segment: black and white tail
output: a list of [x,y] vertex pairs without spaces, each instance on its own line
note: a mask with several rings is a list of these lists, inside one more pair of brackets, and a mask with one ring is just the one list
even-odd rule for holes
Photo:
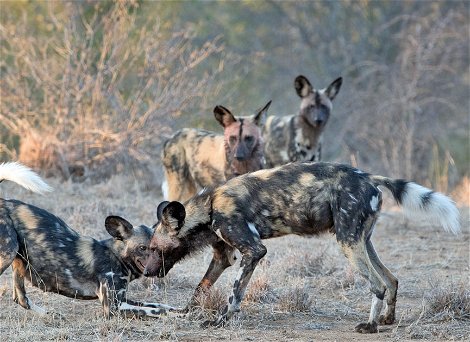
[[456,234],[460,233],[459,212],[453,201],[448,197],[440,193],[427,188],[416,183],[404,180],[397,180],[381,176],[372,176],[371,174],[370,178],[375,184],[384,186],[390,190],[398,204],[403,207],[405,215],[412,217],[421,216],[427,220],[441,225],[447,231]]
[[41,194],[54,190],[46,183],[42,179],[38,174],[29,168],[17,162],[8,162],[0,164],[0,182],[4,180],[12,181],[33,192]]

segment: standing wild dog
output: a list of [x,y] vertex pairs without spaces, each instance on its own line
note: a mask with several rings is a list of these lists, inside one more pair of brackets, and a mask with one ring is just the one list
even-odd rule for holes
[[246,117],[235,117],[229,110],[222,106],[215,106],[214,111],[215,118],[224,127],[224,135],[219,135],[213,132],[197,129],[183,129],[179,131],[164,143],[162,154],[165,180],[162,185],[162,191],[165,199],[184,201],[194,196],[199,188],[221,184],[235,176],[261,169],[264,165],[263,142],[261,135],[261,129],[264,124],[267,111],[271,103],[270,101],[252,116]]
[[[261,240],[288,234],[313,235],[328,232],[335,234],[337,241],[347,258],[370,283],[373,297],[369,320],[356,326],[356,331],[363,333],[376,333],[378,324],[390,324],[394,323],[398,280],[381,262],[375,251],[370,239],[381,208],[382,196],[378,186],[389,188],[397,202],[408,214],[421,215],[442,225],[446,231],[459,233],[458,210],[449,198],[412,182],[368,174],[349,166],[340,164],[303,162],[288,164],[274,169],[262,170],[237,177],[217,188],[205,191],[188,201],[185,206],[178,202],[162,202],[158,209],[158,221],[150,246],[152,252],[144,272],[146,276],[165,276],[177,261],[209,244],[214,248],[213,258],[207,271],[197,288],[188,308],[194,305],[197,294],[213,285],[225,269],[234,263],[234,252],[237,248],[242,255],[240,270],[234,283],[232,293],[225,308],[218,319],[204,325],[223,325],[239,308],[249,280],[257,264],[267,251]],[[384,297],[387,305],[384,316],[380,316]]]
[[[100,241],[80,235],[69,227],[59,218],[44,210],[17,200],[7,200],[0,198],[0,276],[11,264],[13,272],[13,300],[24,308],[45,314],[45,310],[33,304],[25,294],[24,277],[44,291],[58,293],[68,297],[82,299],[100,299],[106,317],[118,312],[157,317],[171,308],[157,303],[141,303],[129,300],[126,295],[128,283],[142,276],[145,264],[149,255],[148,248],[153,231],[145,226],[134,227],[124,219],[117,216],[107,216],[105,223],[106,229],[113,238]],[[19,163],[0,164],[0,181],[9,180],[35,192],[42,193],[51,189],[37,174]]]
[[266,161],[266,167],[272,167],[295,161],[317,161],[321,160],[321,137],[328,120],[332,107],[332,102],[339,91],[342,84],[342,79],[341,77],[332,82],[327,88],[319,90],[314,89],[306,77],[301,75],[295,78],[294,85],[297,93],[301,100],[299,114],[281,117],[275,116],[268,117],[266,124],[263,130],[263,138],[265,142],[265,146],[264,150]]

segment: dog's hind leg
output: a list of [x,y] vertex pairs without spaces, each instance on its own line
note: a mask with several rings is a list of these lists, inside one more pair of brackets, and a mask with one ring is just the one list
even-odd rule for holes
[[358,228],[358,232],[357,240],[349,240],[342,235],[337,235],[338,242],[346,256],[353,266],[355,266],[363,277],[369,280],[370,284],[370,289],[373,294],[372,302],[369,319],[367,323],[361,323],[356,326],[355,331],[363,333],[374,333],[379,332],[377,328],[379,320],[379,316],[382,309],[384,296],[387,288],[386,283],[381,272],[381,268],[376,266],[377,264],[376,260],[372,261],[367,248],[367,243],[370,243],[369,239],[376,219],[376,215],[369,215],[362,223],[353,220],[352,222],[356,222]]
[[16,232],[13,227],[11,221],[7,216],[6,218],[0,217],[0,275],[10,266],[15,258],[19,248],[18,240]]
[[387,267],[383,265],[378,256],[370,240],[366,241],[366,246],[369,258],[375,269],[379,273],[387,288],[386,295],[386,310],[385,314],[379,317],[379,324],[393,324],[395,320],[395,311],[397,295],[398,283],[398,279],[389,271]]
[[31,301],[26,295],[24,283],[24,279],[26,272],[25,262],[19,257],[16,257],[12,263],[13,277],[13,300],[26,309],[30,309],[38,313],[43,315],[47,313],[47,311],[31,302]]

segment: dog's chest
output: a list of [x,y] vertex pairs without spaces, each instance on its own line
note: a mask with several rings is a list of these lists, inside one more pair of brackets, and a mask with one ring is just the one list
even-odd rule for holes
[[314,161],[318,151],[317,152],[320,141],[319,136],[313,131],[301,126],[297,126],[294,130],[294,144],[290,145],[291,161]]

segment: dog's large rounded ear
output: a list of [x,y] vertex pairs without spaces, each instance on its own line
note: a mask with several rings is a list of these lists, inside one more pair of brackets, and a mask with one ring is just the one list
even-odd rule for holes
[[168,201],[164,201],[160,203],[157,208],[157,217],[158,221],[161,221],[162,219],[162,215],[163,211],[165,208],[170,202]]
[[133,233],[133,226],[126,220],[118,216],[108,216],[105,221],[105,225],[106,229],[110,235],[117,239],[122,240],[128,239]]
[[302,98],[307,96],[309,93],[313,92],[313,88],[309,81],[305,76],[301,75],[297,76],[294,82],[294,86],[298,95],[298,96]]
[[266,121],[267,116],[267,112],[272,102],[271,100],[262,108],[257,110],[254,115],[253,118],[253,123],[259,127],[262,128],[264,125]]
[[325,93],[332,102],[333,100],[338,93],[341,87],[342,83],[342,77],[339,77],[329,85],[325,91]]
[[233,115],[228,109],[224,107],[219,105],[214,108],[213,112],[216,119],[224,128],[228,127],[231,124],[237,121],[235,117]]
[[184,205],[176,201],[168,203],[165,207],[162,212],[162,223],[170,228],[175,231],[177,231],[183,226],[186,214]]

